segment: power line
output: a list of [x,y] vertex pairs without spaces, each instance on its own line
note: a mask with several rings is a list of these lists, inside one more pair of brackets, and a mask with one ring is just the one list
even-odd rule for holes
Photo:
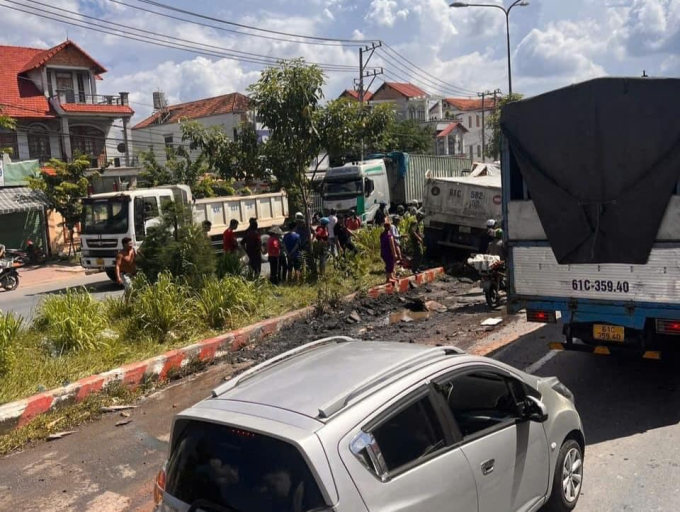
[[118,0],[108,0],[114,3],[122,5],[130,8],[183,22],[231,33],[247,36],[285,42],[291,42],[301,44],[327,46],[356,47],[365,44],[359,40],[350,42],[318,41],[302,41],[288,38],[271,36],[262,34],[252,33],[231,29],[184,18],[161,12],[155,11],[139,6],[132,5]]
[[461,93],[467,92],[469,96],[469,94],[476,95],[476,91],[473,91],[444,81],[438,78],[421,68],[416,65],[408,59],[399,53],[386,43],[383,42],[383,47],[392,53],[397,57],[403,60],[415,68],[431,78],[455,90],[461,91]]
[[[182,50],[209,56],[266,65],[272,65],[281,60],[290,60],[267,56],[253,57],[244,57],[232,54],[236,50],[231,50],[227,53],[200,49],[192,46],[154,39],[120,29],[111,29],[99,25],[91,26],[84,21],[71,17],[18,3],[13,0],[1,0],[3,1],[21,6],[38,12],[29,11],[8,5],[0,4],[5,8],[73,26],[146,43],[169,48]],[[324,64],[316,64],[322,69],[329,72],[356,72],[351,66],[347,66]],[[158,35],[169,39],[171,36]],[[188,44],[201,44],[193,41]],[[125,37],[119,33],[127,34]],[[64,9],[52,8],[60,10]]]
[[151,0],[136,0],[140,2],[164,9],[204,19],[242,28],[283,36],[309,39],[319,41],[335,42],[354,43],[370,43],[376,40],[357,40],[330,38],[289,33],[269,29],[265,29],[229,21],[174,7],[158,2]]

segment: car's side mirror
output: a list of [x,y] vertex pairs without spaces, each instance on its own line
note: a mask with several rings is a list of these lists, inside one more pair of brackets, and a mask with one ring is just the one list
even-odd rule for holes
[[525,400],[523,415],[525,419],[541,423],[546,421],[549,417],[547,408],[544,403],[535,397],[530,395],[528,395]]
[[374,189],[374,181],[368,178],[365,178],[365,188],[364,186],[365,192],[365,196],[368,197],[373,193]]

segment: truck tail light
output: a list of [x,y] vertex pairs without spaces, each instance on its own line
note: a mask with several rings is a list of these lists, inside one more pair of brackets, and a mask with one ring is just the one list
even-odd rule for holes
[[153,497],[155,505],[159,505],[162,500],[165,489],[166,483],[166,470],[165,465],[158,473],[155,480],[153,492]]
[[656,332],[660,334],[673,335],[680,335],[680,320],[656,319]]
[[527,309],[527,322],[544,323],[557,323],[557,316],[555,311],[535,310]]

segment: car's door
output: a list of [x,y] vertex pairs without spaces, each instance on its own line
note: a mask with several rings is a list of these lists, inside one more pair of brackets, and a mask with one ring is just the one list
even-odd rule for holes
[[532,511],[538,508],[547,492],[549,476],[549,455],[546,435],[542,424],[524,419],[522,410],[526,397],[526,385],[506,374],[483,366],[458,372],[435,381],[438,389],[453,417],[455,434],[460,440],[460,446],[473,471],[478,493],[479,512],[518,511]]
[[460,448],[455,446],[450,430],[442,425],[442,404],[430,385],[424,385],[409,394],[389,403],[359,425],[344,437],[339,446],[340,455],[367,507],[372,512],[477,512],[477,498],[475,482],[469,465]]

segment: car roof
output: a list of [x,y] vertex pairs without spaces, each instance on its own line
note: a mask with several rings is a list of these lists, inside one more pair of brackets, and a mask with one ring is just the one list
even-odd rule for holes
[[374,387],[388,379],[392,378],[428,361],[434,361],[461,351],[452,347],[435,347],[406,343],[350,340],[346,338],[331,338],[301,347],[298,352],[277,362],[265,363],[250,374],[227,383],[213,392],[215,399],[240,401],[261,404],[294,412],[316,419],[326,419],[346,406],[351,399],[367,394]]

